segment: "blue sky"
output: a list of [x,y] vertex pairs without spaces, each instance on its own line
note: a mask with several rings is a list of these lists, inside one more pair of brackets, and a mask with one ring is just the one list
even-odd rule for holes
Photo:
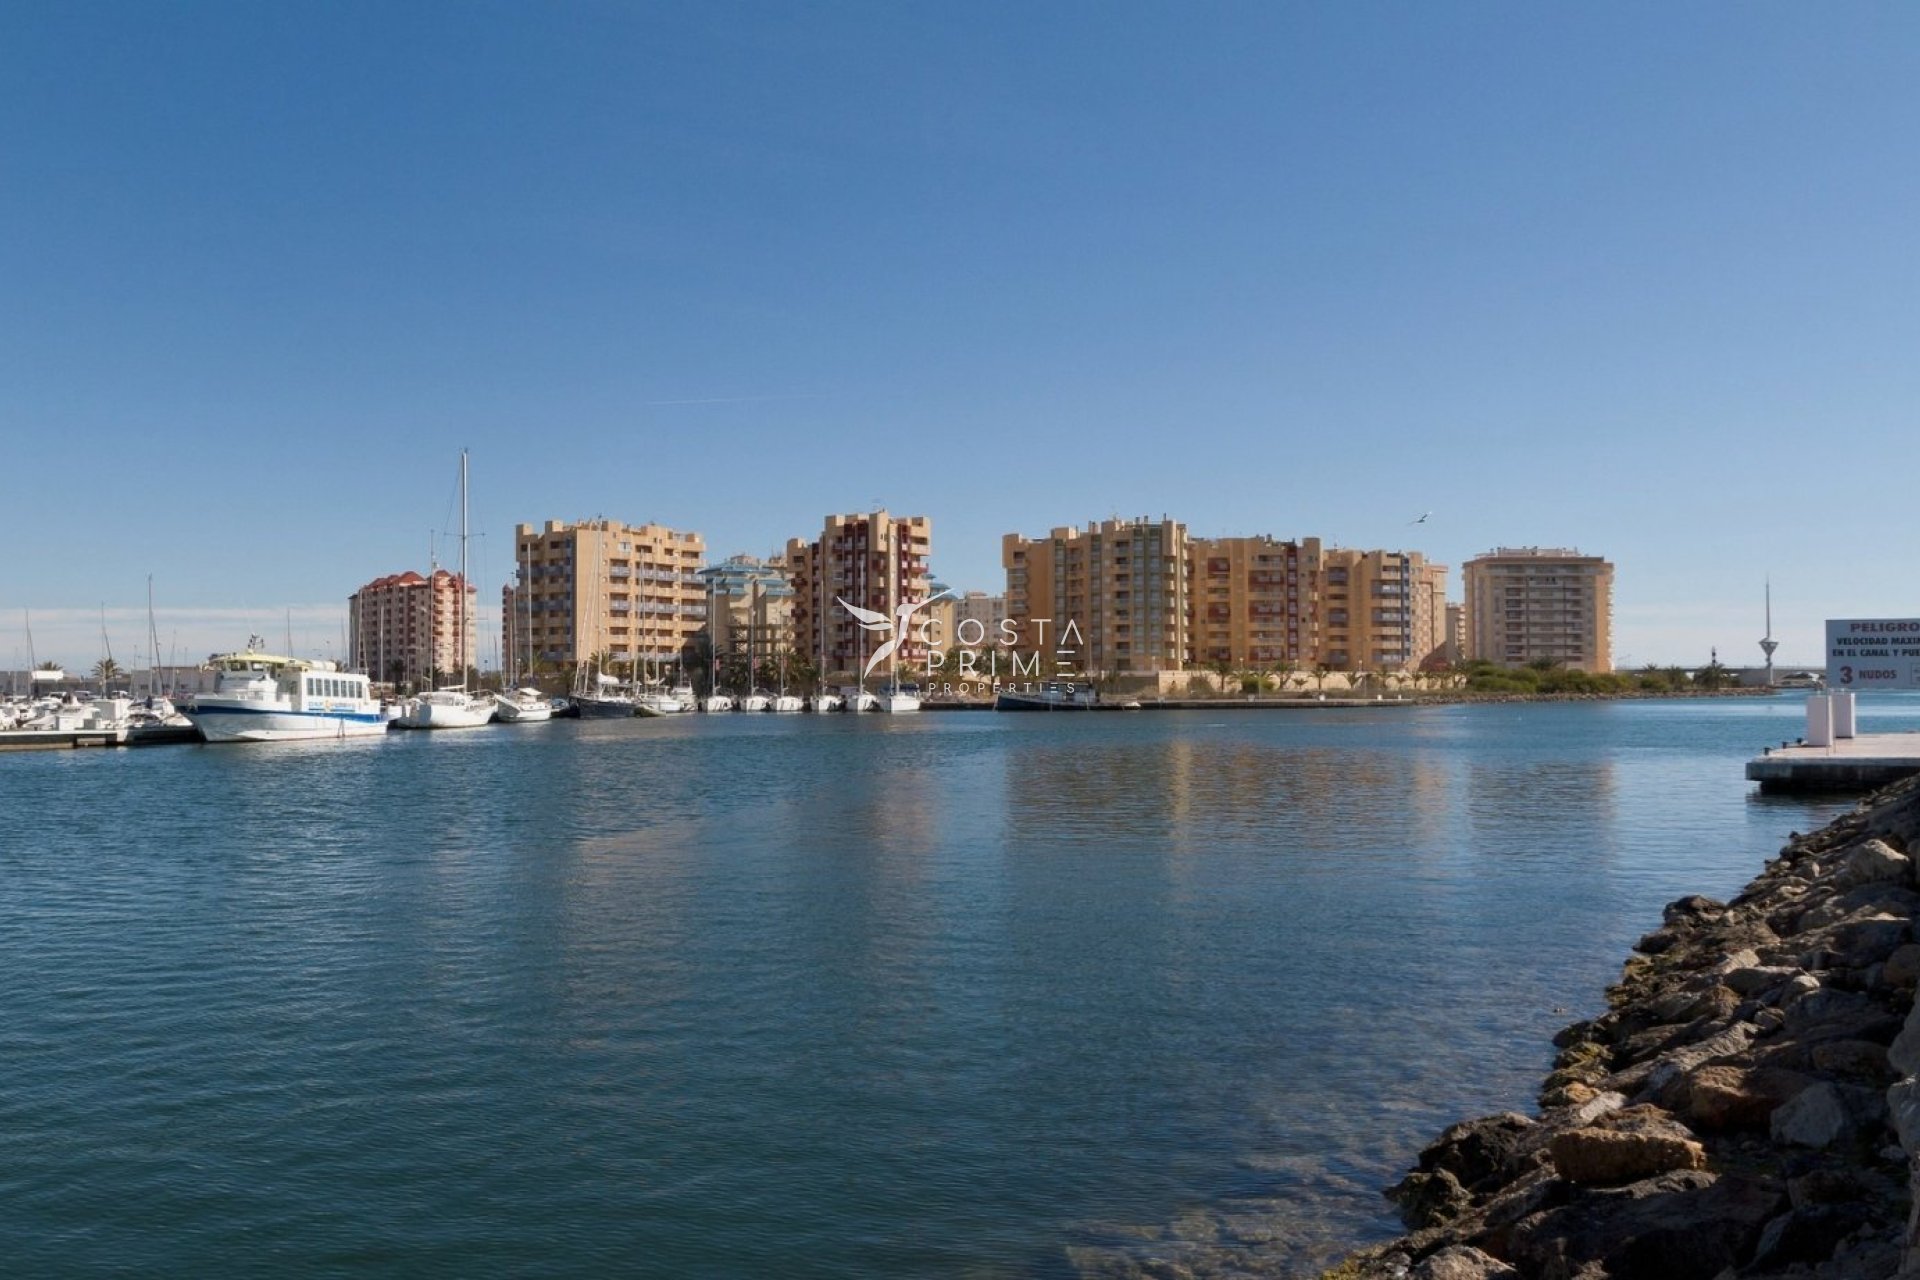
[[957,588],[999,589],[999,536],[1120,514],[1177,515],[1200,534],[1256,533],[1418,549],[1451,565],[1495,545],[1577,545],[1617,563],[1615,659],[1632,664],[1757,656],[1762,580],[1771,573],[1784,657],[1816,657],[1825,616],[1920,615],[1910,563],[1920,344],[1920,10],[1890,5],[887,4],[72,4],[0,8],[0,432],[12,462],[0,517],[15,553],[0,574],[0,666],[11,664],[30,607],[39,654],[90,666],[105,602],[122,660],[143,632],[146,577],[154,574],[164,641],[195,655],[292,622],[297,648],[337,647],[345,596],[370,577],[424,564],[429,530],[449,528],[458,449],[473,450],[473,570],[491,590],[508,573],[513,522],[601,515],[700,529],[713,553],[761,552],[875,501],[934,518],[936,573]]

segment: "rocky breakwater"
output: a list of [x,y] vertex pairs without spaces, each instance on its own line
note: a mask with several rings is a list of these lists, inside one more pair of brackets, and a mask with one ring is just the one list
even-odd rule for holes
[[1920,976],[1920,784],[1919,780],[1888,789],[1816,834],[1798,837],[1731,903],[1693,896],[1668,905],[1662,926],[1640,940],[1601,1017],[1565,1028],[1535,1116],[1506,1113],[1456,1125],[1421,1153],[1417,1168],[1389,1192],[1411,1233],[1347,1259],[1329,1277],[1449,1280],[1515,1276],[1553,1278],[1920,1277],[1920,1017],[1914,995]]

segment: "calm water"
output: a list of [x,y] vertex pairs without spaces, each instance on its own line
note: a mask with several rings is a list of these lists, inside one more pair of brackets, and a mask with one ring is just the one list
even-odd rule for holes
[[[1628,945],[1682,892],[1732,893],[1792,831],[1817,825],[1835,807],[1757,799],[1740,776],[1744,757],[1797,731],[1798,699],[1257,714],[722,718],[526,726],[345,744],[35,754],[0,762],[0,1254],[18,1274],[280,1275],[1057,1276],[1122,1273],[1139,1260],[1310,1265],[1333,1243],[1390,1232],[1379,1193],[1434,1130],[1472,1112],[1530,1104],[1555,1028],[1596,1008]],[[1920,728],[1920,707],[1895,705],[1862,728]]]

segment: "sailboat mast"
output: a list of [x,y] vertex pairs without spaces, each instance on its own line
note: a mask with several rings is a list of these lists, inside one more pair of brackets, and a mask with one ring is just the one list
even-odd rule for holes
[[458,630],[456,640],[459,668],[458,687],[465,688],[468,660],[466,630],[466,596],[468,540],[468,452],[464,448],[461,453],[460,481],[461,511],[460,574],[457,586],[456,613]]

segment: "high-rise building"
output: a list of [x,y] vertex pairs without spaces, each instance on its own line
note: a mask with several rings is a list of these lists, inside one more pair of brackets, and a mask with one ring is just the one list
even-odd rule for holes
[[1184,670],[1192,663],[1189,617],[1192,572],[1186,526],[1177,520],[1140,518],[1130,521],[1113,519],[1079,528],[1059,527],[1036,539],[1014,533],[1003,536],[1003,564],[1007,577],[1006,615],[1018,633],[1018,650],[1042,661],[1041,676],[1072,673],[1088,679],[1110,674],[1143,674]]
[[657,524],[629,525],[603,518],[575,523],[548,521],[542,526],[516,525],[516,586],[505,594],[503,612],[508,667],[525,671],[534,662],[567,669],[599,652],[619,664],[673,662],[706,624],[705,585],[697,575],[706,551],[700,534],[676,531]]
[[476,588],[452,573],[437,568],[425,577],[412,570],[372,580],[349,597],[349,668],[364,671],[378,683],[427,687],[440,678],[461,679],[460,666],[477,667]]
[[1319,538],[1282,542],[1268,536],[1192,539],[1192,656],[1202,667],[1225,662],[1240,670],[1311,666],[1316,659],[1318,640],[1317,602],[1322,549]]
[[1417,670],[1444,643],[1444,567],[1428,565],[1420,552],[1397,550],[1329,548],[1322,553],[1319,638],[1315,661],[1337,671],[1408,672]]
[[973,637],[976,625],[986,644],[995,643],[1001,632],[1001,625],[1007,618],[1007,599],[1004,594],[993,595],[980,591],[970,591],[955,599],[951,623],[956,629],[963,623],[967,624],[966,636]]
[[[884,510],[827,517],[820,537],[813,541],[789,540],[784,557],[793,589],[794,645],[819,664],[823,675],[858,676],[864,669],[870,655],[892,635],[862,628],[859,621],[836,603],[841,600],[893,620],[902,603],[924,600],[930,593],[931,522],[926,516],[894,516]],[[916,670],[924,656],[919,618],[914,618],[888,662],[904,671]]]
[[740,554],[698,572],[706,591],[712,654],[720,658],[741,658],[755,670],[793,652],[793,604],[795,595],[784,561],[778,557],[767,560]]
[[1469,560],[1464,567],[1467,657],[1512,667],[1542,661],[1593,673],[1611,672],[1611,600],[1614,566],[1604,559],[1565,548],[1499,548]]

